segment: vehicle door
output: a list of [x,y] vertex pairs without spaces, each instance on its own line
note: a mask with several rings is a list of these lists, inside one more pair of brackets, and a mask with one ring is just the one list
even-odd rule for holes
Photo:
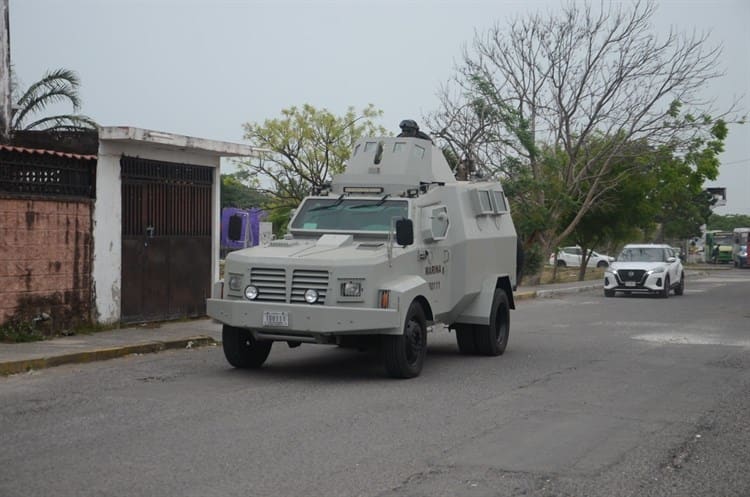
[[450,289],[447,283],[450,279],[451,257],[451,251],[447,239],[450,224],[450,219],[447,206],[441,203],[423,207],[421,215],[422,223],[420,233],[424,241],[426,249],[423,256],[424,276],[429,286],[431,304],[434,312],[442,312],[450,306]]
[[570,264],[571,266],[580,267],[582,263],[582,252],[581,248],[577,247],[570,248],[571,259]]

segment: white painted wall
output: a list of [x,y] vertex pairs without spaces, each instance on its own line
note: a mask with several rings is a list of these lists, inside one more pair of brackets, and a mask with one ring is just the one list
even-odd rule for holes
[[[122,155],[162,161],[208,166],[214,168],[214,179],[212,213],[212,257],[211,284],[219,278],[220,230],[220,156],[250,155],[254,152],[248,147],[243,145],[205,140],[153,132],[158,138],[179,141],[180,147],[139,138],[145,131],[132,128],[103,128],[100,132],[96,186],[97,193],[93,216],[93,257],[92,276],[94,281],[95,301],[94,320],[103,324],[117,323],[121,319],[122,229],[120,159]],[[120,137],[124,129],[126,135],[133,136],[134,129],[138,138],[134,140]],[[117,139],[107,139],[114,132]]]

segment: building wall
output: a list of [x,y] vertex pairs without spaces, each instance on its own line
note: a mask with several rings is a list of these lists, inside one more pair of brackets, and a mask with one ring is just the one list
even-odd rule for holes
[[99,144],[96,188],[97,194],[93,226],[93,233],[95,244],[93,251],[93,279],[95,283],[95,307],[94,314],[96,321],[103,324],[120,322],[121,316],[122,253],[122,203],[120,158],[124,155],[162,161],[209,166],[215,168],[214,184],[213,228],[212,247],[213,260],[211,281],[218,279],[219,269],[219,224],[220,160],[218,155],[205,153],[192,149],[185,150],[169,149],[149,143],[127,143],[115,140],[101,139]]
[[42,318],[41,325],[59,332],[91,320],[92,201],[42,198],[0,197],[0,324],[16,318],[25,321]]

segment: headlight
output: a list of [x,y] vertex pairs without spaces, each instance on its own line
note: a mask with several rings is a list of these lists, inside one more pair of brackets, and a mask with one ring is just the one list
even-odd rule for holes
[[340,290],[341,296],[348,297],[358,297],[362,296],[363,289],[361,281],[347,281],[340,284]]
[[241,290],[242,280],[242,275],[232,274],[230,276],[229,274],[228,285],[230,290],[239,292]]
[[313,289],[309,289],[305,292],[304,297],[306,302],[310,304],[314,304],[318,300],[319,296],[318,292]]
[[658,267],[650,271],[651,274],[658,274],[662,273],[666,271],[666,268],[664,267]]
[[250,285],[245,288],[244,293],[245,297],[249,300],[255,300],[258,296],[258,289],[254,286]]

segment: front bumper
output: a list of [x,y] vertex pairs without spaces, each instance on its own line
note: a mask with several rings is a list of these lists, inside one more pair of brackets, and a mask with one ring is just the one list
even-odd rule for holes
[[[225,324],[251,330],[257,337],[309,341],[321,341],[327,337],[338,335],[388,334],[397,335],[403,333],[399,312],[394,309],[378,309],[354,307],[258,302],[239,300],[214,299],[207,299],[207,315]],[[264,326],[263,321],[264,312],[275,313],[285,313],[289,326]]]
[[642,277],[636,281],[629,281],[622,278],[616,273],[610,272],[605,272],[604,283],[604,290],[611,290],[638,293],[655,293],[662,292],[664,288],[665,278],[668,272],[654,273],[650,273],[646,272]]

